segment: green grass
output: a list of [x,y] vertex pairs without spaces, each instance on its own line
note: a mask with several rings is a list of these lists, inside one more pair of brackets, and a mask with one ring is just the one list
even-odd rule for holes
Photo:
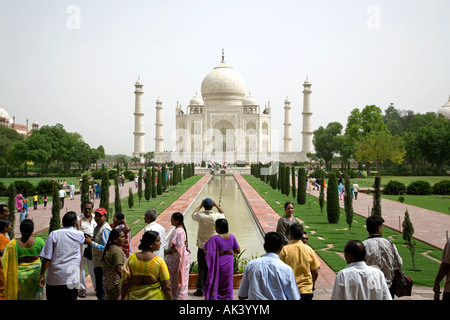
[[[405,199],[403,203],[443,213],[450,214],[450,196],[436,195],[401,195]],[[399,202],[399,195],[382,195],[382,199],[383,198]]]
[[[429,182],[432,187],[434,184],[443,180],[449,180],[450,178],[449,176],[381,176],[381,186],[383,187],[391,180],[398,181],[408,186],[411,182],[420,180]],[[367,178],[352,178],[351,181],[357,181],[358,185],[363,188],[372,188],[374,181],[375,177],[369,177]]]
[[[326,208],[326,203],[322,214],[316,197],[307,195],[307,201],[305,205],[299,205],[294,201],[295,206],[294,215],[303,221],[303,225],[308,235],[309,240],[308,243],[315,249],[318,254],[331,268],[336,273],[347,266],[346,261],[338,254],[342,254],[346,241],[354,239],[364,241],[368,236],[365,226],[365,218],[354,214],[351,231],[346,222],[345,212],[342,208],[338,224],[330,224],[327,219]],[[414,281],[414,285],[433,287],[434,281],[440,263],[423,255],[426,253],[436,259],[441,259],[442,251],[416,240],[415,266],[418,271],[412,271],[413,267],[411,255],[408,249],[405,245],[401,234],[387,227],[383,227],[383,236],[391,238],[396,245],[403,260],[403,269]],[[283,206],[286,201],[293,201],[292,195],[288,196],[282,194],[277,190],[272,189],[269,184],[264,184],[261,180],[249,175],[242,175],[249,183],[267,202],[280,216],[284,214]]]

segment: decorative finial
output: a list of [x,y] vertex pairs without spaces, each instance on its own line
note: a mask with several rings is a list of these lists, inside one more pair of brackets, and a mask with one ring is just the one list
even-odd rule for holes
[[222,49],[222,63],[226,62],[224,60],[224,49]]

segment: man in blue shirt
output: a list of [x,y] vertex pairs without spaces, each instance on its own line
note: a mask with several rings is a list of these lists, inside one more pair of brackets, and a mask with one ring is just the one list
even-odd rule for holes
[[249,262],[245,269],[238,292],[238,296],[240,300],[246,299],[253,300],[300,300],[300,294],[296,282],[294,273],[291,267],[280,260],[278,254],[282,248],[282,238],[280,234],[276,232],[268,232],[265,236],[264,248],[266,252],[262,257]]

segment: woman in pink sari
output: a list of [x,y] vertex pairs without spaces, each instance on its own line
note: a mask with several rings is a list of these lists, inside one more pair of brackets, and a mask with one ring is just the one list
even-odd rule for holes
[[19,212],[22,212],[23,207],[23,203],[22,198],[23,200],[22,194],[17,194],[15,198],[16,205],[16,209],[17,208]]
[[204,288],[205,296],[205,300],[233,300],[233,288],[234,258],[233,253],[240,254],[240,248],[234,235],[228,233],[229,231],[227,219],[217,219],[215,222],[216,232],[219,234],[210,238],[203,248],[206,250],[206,260],[208,267],[207,280]]
[[165,258],[169,271],[171,283],[172,295],[172,300],[187,300],[188,296],[188,286],[190,262],[190,251],[187,245],[187,235],[184,223],[184,217],[182,213],[176,211],[171,218],[171,223],[175,228],[172,233],[168,244],[168,248],[165,252]]

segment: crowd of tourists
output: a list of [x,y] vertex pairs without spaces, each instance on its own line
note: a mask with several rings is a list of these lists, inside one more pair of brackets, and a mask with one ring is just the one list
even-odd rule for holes
[[[0,300],[33,300],[37,299],[58,300],[75,300],[86,297],[86,271],[87,267],[98,300],[188,300],[188,288],[189,270],[194,252],[189,248],[183,213],[176,212],[171,215],[172,230],[167,238],[166,231],[157,221],[158,213],[153,209],[147,210],[144,215],[146,225],[136,253],[131,250],[131,229],[122,213],[115,213],[112,224],[107,222],[108,212],[103,208],[94,209],[94,203],[87,201],[82,204],[82,213],[68,212],[62,217],[62,228],[50,232],[46,241],[34,235],[34,222],[26,217],[20,224],[20,237],[9,239],[8,233],[11,227],[8,208],[5,204],[0,204]],[[266,233],[264,237],[264,255],[250,261],[245,268],[238,291],[238,299],[261,300],[312,300],[319,275],[320,263],[314,251],[308,244],[308,236],[294,214],[294,203],[285,202],[285,213],[279,220],[275,231]],[[366,219],[368,238],[362,241],[356,240],[348,241],[343,250],[348,266],[337,273],[331,300],[394,300],[393,285],[394,269],[401,267],[402,259],[392,241],[382,237],[383,218],[373,215]],[[198,225],[196,244],[197,250],[198,278],[194,295],[202,297],[206,300],[233,300],[234,255],[241,252],[238,240],[230,231],[224,210],[212,198],[206,198],[192,213],[192,218]],[[433,290],[440,291],[439,283],[445,275],[444,299],[449,299],[450,246],[447,242]]]

